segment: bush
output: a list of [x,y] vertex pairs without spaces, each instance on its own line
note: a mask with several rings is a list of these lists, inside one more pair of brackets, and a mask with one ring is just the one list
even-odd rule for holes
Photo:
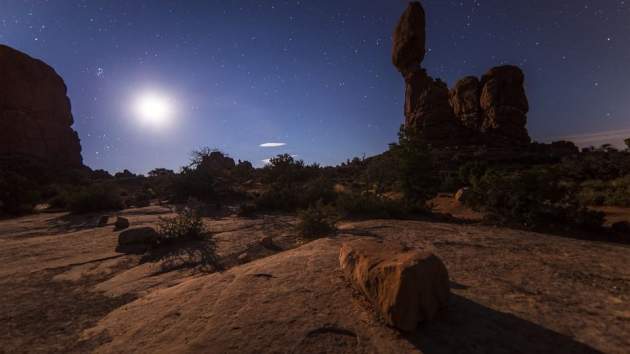
[[312,206],[298,212],[298,224],[296,225],[296,229],[300,235],[310,238],[314,238],[335,232],[336,228],[335,225],[337,221],[337,216],[334,209],[330,205],[325,205],[320,200]]
[[[72,213],[85,213],[112,210],[119,210],[125,207],[118,190],[115,186],[107,185],[91,185],[93,186],[83,187],[73,192],[69,192],[64,198],[66,199],[65,203]],[[64,204],[63,202],[59,202],[57,203]]]
[[537,228],[545,226],[568,226],[588,228],[596,228],[601,226],[603,222],[603,214],[588,210],[576,197],[575,190],[571,184],[562,181],[562,176],[547,168],[534,168],[528,170],[512,172],[494,170],[490,169],[481,177],[473,178],[470,197],[466,199],[466,204],[485,211],[493,218],[500,222],[517,223],[529,228]]
[[200,214],[188,207],[179,212],[177,216],[170,218],[165,218],[161,217],[158,226],[158,232],[160,235],[160,243],[169,243],[177,241],[198,240],[202,240],[207,233]]
[[263,193],[256,199],[255,203],[257,210],[275,210],[292,212],[298,209],[302,209],[306,208],[320,200],[325,203],[330,203],[334,201],[336,197],[334,189],[334,182],[330,179],[322,175],[306,181],[302,183],[293,183],[283,184],[275,183],[270,186],[268,190]]
[[31,212],[35,206],[41,199],[39,188],[36,182],[17,173],[6,171],[0,174],[0,210],[10,214],[21,214]]
[[371,193],[344,193],[339,196],[336,203],[337,209],[342,217],[349,218],[374,218],[383,219],[396,218],[400,219],[405,218],[414,212],[427,211],[419,208],[413,208],[404,201],[394,200]]
[[581,189],[579,193],[579,198],[581,202],[587,205],[593,205],[598,206],[605,205],[609,206],[630,207],[630,176],[616,179],[609,181],[593,180],[587,181],[581,184]]
[[397,159],[399,171],[399,180],[401,188],[406,200],[414,204],[423,204],[432,198],[436,196],[440,181],[436,176],[433,166],[433,162],[429,148],[422,140],[417,133],[410,129],[405,129],[403,125],[400,130],[399,135],[399,143],[390,145],[390,150]]

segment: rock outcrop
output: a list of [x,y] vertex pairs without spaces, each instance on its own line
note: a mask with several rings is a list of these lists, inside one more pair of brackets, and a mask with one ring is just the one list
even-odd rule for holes
[[481,88],[480,80],[476,77],[472,76],[468,76],[458,81],[450,93],[450,103],[456,118],[460,121],[462,125],[470,129],[477,130],[481,129],[483,122],[483,117],[480,104]]
[[35,159],[56,168],[82,168],[81,145],[77,134],[71,127],[73,123],[70,101],[66,94],[67,89],[61,77],[49,66],[43,62],[7,46],[0,45],[0,158],[22,157]]
[[517,66],[501,66],[492,69],[480,79],[471,76],[461,79],[450,92],[446,84],[439,79],[432,79],[420,65],[425,57],[426,35],[425,28],[426,22],[424,9],[419,2],[412,2],[400,18],[393,37],[392,62],[405,79],[405,126],[416,131],[423,141],[434,147],[444,147],[474,145],[505,146],[524,145],[531,142],[526,128],[528,105],[524,87],[524,75]]
[[497,139],[509,144],[526,144],[531,141],[526,128],[527,119],[526,115],[529,110],[529,106],[524,87],[524,74],[517,66],[506,65],[493,68],[483,76],[481,81],[482,87],[480,99],[480,104],[484,117],[482,131],[489,134],[493,139]]
[[392,326],[404,331],[414,331],[418,324],[433,319],[439,311],[447,306],[450,292],[448,272],[445,266],[439,258],[429,252],[408,249],[394,242],[379,242],[371,240],[354,240],[343,244],[340,250],[340,265],[346,276],[353,285],[368,298],[388,325]]

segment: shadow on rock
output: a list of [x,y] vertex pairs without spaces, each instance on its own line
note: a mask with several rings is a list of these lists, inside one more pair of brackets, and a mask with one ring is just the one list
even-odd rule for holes
[[406,336],[409,341],[425,354],[439,353],[600,353],[591,347],[576,341],[569,336],[556,332],[510,314],[497,311],[474,302],[463,297],[452,294],[448,311],[435,321],[421,326],[417,331]]

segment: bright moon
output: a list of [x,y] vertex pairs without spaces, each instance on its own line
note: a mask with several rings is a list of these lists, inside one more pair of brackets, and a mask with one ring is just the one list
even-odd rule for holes
[[143,93],[136,98],[134,106],[134,110],[141,122],[156,127],[161,127],[168,123],[172,117],[174,112],[173,103],[169,97],[155,93]]

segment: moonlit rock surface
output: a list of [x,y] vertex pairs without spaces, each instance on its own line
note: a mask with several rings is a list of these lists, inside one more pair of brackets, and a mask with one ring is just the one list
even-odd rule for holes
[[73,121],[69,99],[66,95],[66,87],[61,77],[49,66],[45,63],[7,46],[0,45],[0,156],[8,157],[21,156],[36,159],[49,164],[53,167],[63,167],[78,168],[82,166],[81,147],[77,133],[71,128]]

